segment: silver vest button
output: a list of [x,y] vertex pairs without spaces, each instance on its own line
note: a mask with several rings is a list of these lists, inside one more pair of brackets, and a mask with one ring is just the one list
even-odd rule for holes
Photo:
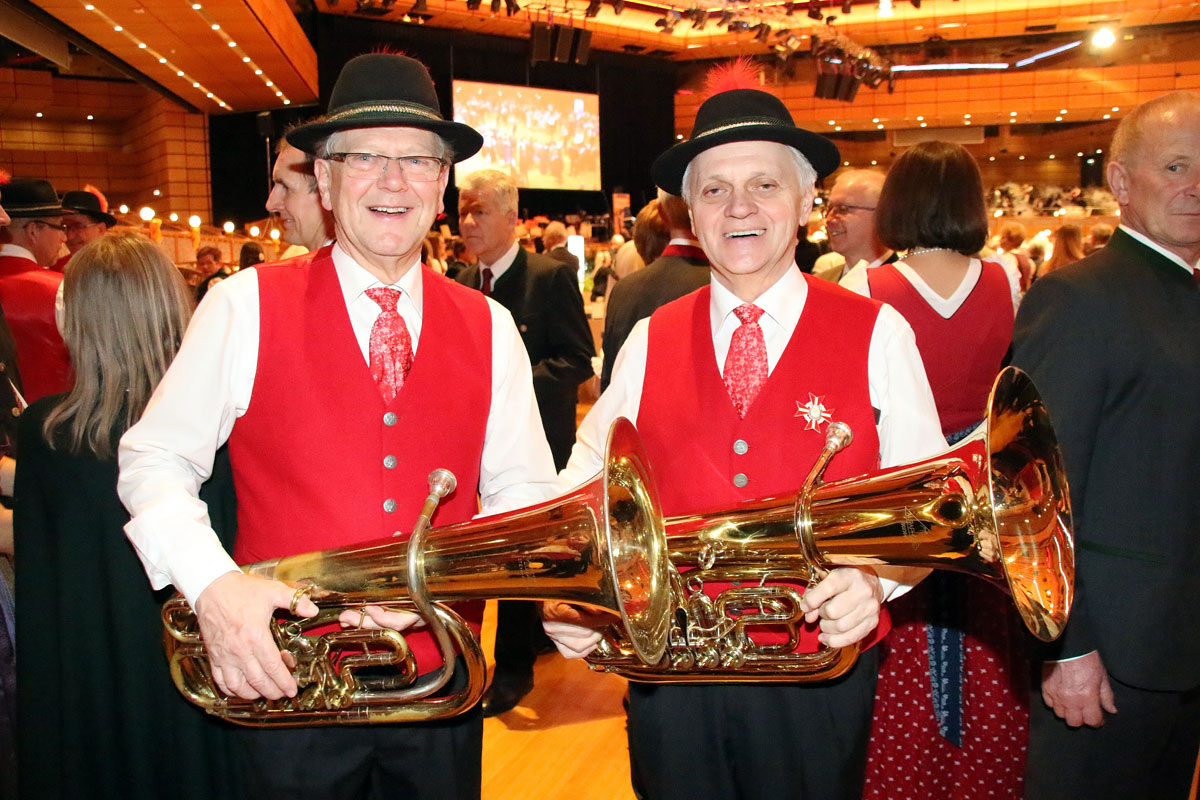
[[748,452],[748,444],[745,440],[739,439],[733,443],[733,449],[736,454],[742,455]]
[[383,504],[383,508],[386,513],[391,513],[395,511],[397,507],[397,502],[393,499],[390,498],[385,500]]
[[390,427],[396,425],[398,420],[397,415],[393,412],[387,412],[383,417],[383,421],[385,425]]
[[398,461],[396,456],[392,455],[386,455],[383,460],[383,464],[386,469],[394,469],[397,465]]
[[747,476],[743,473],[737,473],[733,478],[733,483],[736,487],[740,488],[744,488],[748,484],[748,480]]

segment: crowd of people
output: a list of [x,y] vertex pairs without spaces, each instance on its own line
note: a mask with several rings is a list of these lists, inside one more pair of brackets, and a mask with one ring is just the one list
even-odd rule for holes
[[[960,145],[931,141],[908,148],[889,171],[842,170],[821,205],[830,258],[805,249],[818,183],[842,164],[834,142],[796,125],[782,101],[756,88],[723,90],[701,104],[692,133],[653,162],[658,196],[637,214],[630,239],[596,245],[591,300],[605,299],[600,395],[576,430],[578,387],[598,373],[577,261],[560,220],[540,227],[541,253],[521,240],[517,181],[491,168],[461,176],[455,241],[435,231],[451,169],[485,144],[475,128],[443,116],[426,67],[408,56],[377,53],[348,61],[330,94],[329,113],[289,130],[277,150],[268,205],[297,254],[267,265],[259,247],[245,245],[235,266],[202,249],[203,273],[189,283],[148,238],[119,230],[94,192],[57,193],[44,179],[0,184],[0,408],[0,490],[12,515],[0,517],[0,565],[16,568],[0,577],[0,797],[380,797],[479,798],[483,717],[507,713],[531,690],[539,651],[582,659],[610,646],[612,617],[569,601],[500,601],[492,681],[480,704],[441,721],[234,728],[184,701],[162,659],[160,604],[173,589],[194,609],[215,689],[231,700],[274,709],[312,700],[312,688],[272,633],[276,618],[404,633],[414,674],[435,683],[448,669],[436,631],[409,611],[378,604],[319,618],[320,591],[242,572],[240,565],[405,536],[422,513],[440,527],[542,503],[588,481],[605,467],[608,433],[619,417],[635,422],[665,517],[700,517],[802,488],[836,418],[854,431],[823,473],[826,482],[929,459],[977,429],[996,375],[1008,363],[1028,371],[1047,403],[1069,478],[1076,545],[1073,617],[1056,643],[1033,642],[1001,592],[969,577],[894,564],[842,566],[821,574],[765,576],[760,587],[795,600],[783,637],[775,617],[740,620],[746,645],[784,656],[854,646],[858,660],[840,677],[824,681],[630,682],[625,708],[633,792],[640,798],[1186,798],[1200,749],[1200,507],[1189,482],[1200,466],[1200,95],[1176,91],[1135,108],[1117,127],[1107,170],[1120,228],[1060,226],[1048,259],[1028,247],[1021,226],[1002,226],[991,249],[987,200],[975,159]],[[692,578],[689,602],[715,606],[733,583]],[[431,513],[427,476],[440,467],[458,479]],[[448,604],[478,637],[481,602]],[[467,685],[459,655],[446,692]]]

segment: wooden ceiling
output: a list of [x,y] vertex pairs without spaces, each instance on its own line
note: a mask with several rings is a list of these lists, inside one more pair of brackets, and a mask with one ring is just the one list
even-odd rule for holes
[[[312,3],[304,9],[528,39],[531,22],[565,25],[592,31],[592,49],[648,53],[681,61],[764,54],[791,34],[799,41],[798,57],[809,51],[813,34],[828,39],[833,32],[863,46],[883,51],[894,64],[932,59],[926,43],[932,38],[959,58],[1013,57],[1015,52],[1040,52],[1066,42],[1084,40],[1077,53],[1087,51],[1092,31],[1107,25],[1118,35],[1111,65],[1180,59],[1169,54],[1150,55],[1134,46],[1166,32],[1192,32],[1189,60],[1200,42],[1200,6],[1191,0],[922,0],[892,0],[891,16],[873,0],[804,0],[795,3],[686,0],[679,2],[598,0],[595,16],[587,17],[590,0],[499,0],[485,0],[473,11],[464,0],[290,0],[225,0],[30,0],[42,11],[195,108],[214,114],[310,105],[318,101],[317,58],[296,18],[299,3]],[[718,23],[723,11],[747,29],[735,33]],[[668,34],[660,22],[673,14],[685,15]],[[613,1],[624,7],[617,15]]]

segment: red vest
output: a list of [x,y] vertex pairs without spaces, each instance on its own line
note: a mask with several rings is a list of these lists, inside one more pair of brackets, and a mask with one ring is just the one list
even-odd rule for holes
[[[424,268],[422,331],[413,367],[399,395],[386,407],[356,341],[328,247],[308,256],[258,268],[261,323],[257,368],[249,410],[235,423],[229,442],[238,500],[238,529],[234,560],[245,563],[390,537],[407,538],[428,493],[427,475],[437,467],[449,468],[458,478],[458,489],[441,503],[433,521],[436,527],[464,521],[476,515],[480,463],[491,398],[492,345],[490,312],[483,296]],[[424,633],[408,637],[423,673],[440,665],[431,637]],[[482,618],[482,603],[459,605],[458,610],[477,623]]]
[[[660,493],[664,512],[668,516],[728,510],[745,501],[798,493],[823,446],[827,421],[845,421],[854,431],[853,443],[833,458],[823,478],[828,482],[879,468],[879,439],[868,387],[868,355],[879,304],[807,275],[808,295],[801,317],[784,352],[744,419],[737,416],[716,363],[710,320],[710,287],[704,287],[660,308],[651,316],[646,372],[637,422]],[[815,652],[817,627],[806,625],[797,652]],[[873,644],[891,627],[884,612],[878,628],[863,646]],[[713,597],[730,584],[710,582],[705,591]],[[758,629],[752,637],[761,643],[778,639]],[[814,342],[835,341],[836,346],[809,346]]]
[[56,294],[63,278],[63,274],[41,269],[34,260],[13,256],[0,257],[0,305],[13,336],[25,399],[30,403],[44,396],[56,394],[69,390],[73,382],[68,352],[56,325],[54,311]]
[[1010,280],[1003,267],[993,262],[984,261],[979,281],[965,301],[949,319],[942,318],[892,264],[870,270],[868,276],[871,297],[891,305],[908,321],[913,330],[937,407],[943,433],[948,435],[978,423],[984,417],[991,388],[1011,343],[1014,320]]

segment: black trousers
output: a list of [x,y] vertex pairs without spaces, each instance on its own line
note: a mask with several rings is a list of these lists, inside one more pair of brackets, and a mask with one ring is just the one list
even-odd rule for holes
[[1109,674],[1117,712],[1114,716],[1106,713],[1104,726],[1071,728],[1044,704],[1036,687],[1031,698],[1030,738],[1025,785],[1026,800],[1130,800],[1187,800],[1200,746],[1200,687],[1187,692],[1161,692],[1141,689],[1119,682]]
[[784,797],[799,800],[857,800],[861,797],[878,662],[875,649],[866,651],[848,674],[836,680],[805,684],[662,685],[630,683],[628,730],[632,777],[635,791],[645,800],[694,800],[699,797],[738,800]]
[[[239,737],[244,749],[248,790],[245,796],[259,800],[294,800],[305,797],[332,800],[476,800],[480,797],[483,718],[478,705],[458,717],[428,723],[343,725],[284,728],[239,728]],[[461,658],[447,693],[460,689],[465,683]]]

